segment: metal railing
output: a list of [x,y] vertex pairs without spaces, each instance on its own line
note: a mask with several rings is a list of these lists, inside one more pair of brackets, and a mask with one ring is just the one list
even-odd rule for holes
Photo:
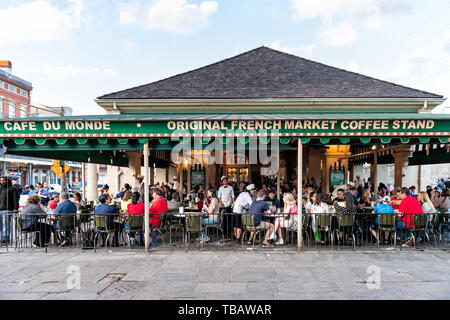
[[[177,248],[187,250],[195,249],[206,250],[222,249],[241,250],[269,249],[292,250],[297,249],[298,230],[297,225],[298,219],[296,215],[277,214],[263,215],[227,213],[205,214],[198,212],[181,213],[173,211],[161,214],[150,214],[150,232],[151,250]],[[362,250],[369,248],[402,249],[406,247],[441,248],[448,248],[450,240],[450,213],[420,214],[406,214],[400,219],[397,214],[375,214],[371,213],[345,214],[307,214],[303,213],[303,249]],[[144,246],[144,215],[111,214],[103,215],[88,212],[55,216],[50,214],[24,214],[23,213],[0,212],[1,247],[6,249],[37,248],[56,248],[71,247],[96,250],[100,248],[107,250],[114,248],[138,249]]]

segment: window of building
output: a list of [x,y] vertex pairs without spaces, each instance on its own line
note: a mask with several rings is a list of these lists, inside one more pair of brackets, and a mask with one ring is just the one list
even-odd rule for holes
[[21,105],[20,112],[20,117],[22,118],[26,118],[27,116],[27,106],[25,105]]
[[0,88],[4,88],[4,83],[1,79],[0,82]]
[[16,111],[14,104],[10,104],[9,107],[9,118],[16,118],[15,109]]
[[28,91],[24,90],[25,89],[20,89],[20,95],[24,97],[28,97]]
[[17,87],[13,85],[9,84],[8,85],[8,90],[13,93],[16,93],[17,95]]

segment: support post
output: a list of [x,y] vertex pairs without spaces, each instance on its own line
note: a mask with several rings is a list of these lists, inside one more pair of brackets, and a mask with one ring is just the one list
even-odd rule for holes
[[280,186],[280,173],[281,175],[280,168],[280,151],[278,147],[278,151],[277,158],[278,164],[277,181],[277,199],[280,200],[281,189]]
[[65,161],[60,161],[61,169],[61,192],[66,192],[66,182],[65,165]]
[[145,219],[145,253],[149,253],[149,233],[150,229],[149,220],[149,208],[150,210],[149,201],[149,147],[148,142],[144,144],[144,189]]
[[377,152],[374,152],[373,155],[373,164],[371,167],[371,184],[373,184],[374,188],[373,193],[374,191],[374,195],[372,200],[375,201],[377,200],[378,189],[377,184],[378,184],[377,179],[377,168],[378,156]]
[[297,158],[298,156],[297,171],[297,194],[298,198],[297,202],[298,212],[298,228],[297,232],[298,240],[297,238],[298,246],[297,250],[300,251],[302,250],[302,237],[303,225],[302,218],[303,220],[302,214],[303,210],[302,205],[302,191],[303,169],[303,145],[300,138],[298,138],[298,153]]
[[82,163],[82,178],[81,176],[82,180],[82,197],[85,202],[86,200],[86,183],[85,178],[86,172],[85,167],[85,163]]
[[94,201],[97,199],[98,195],[98,178],[97,165],[92,163],[88,163],[87,168],[88,171],[87,174],[88,181],[87,186],[87,201]]

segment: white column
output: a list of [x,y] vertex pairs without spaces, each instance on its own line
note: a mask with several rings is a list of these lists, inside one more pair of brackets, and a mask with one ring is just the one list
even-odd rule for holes
[[97,200],[98,196],[98,174],[97,169],[98,165],[96,164],[88,163],[88,168],[87,172],[88,176],[87,191],[87,201],[93,201]]
[[85,202],[86,200],[86,186],[85,175],[86,177],[85,163],[82,163],[82,174],[81,178],[82,182],[82,197]]
[[302,251],[302,231],[303,227],[302,216],[302,190],[303,170],[303,166],[302,162],[303,158],[303,146],[300,138],[298,138],[298,153],[297,158],[298,156],[297,172],[298,176],[297,177],[298,184],[297,189],[298,202],[297,207],[298,205],[298,237],[297,242],[298,240],[298,251]]
[[144,192],[145,214],[145,253],[149,253],[149,229],[150,231],[149,222],[149,208],[150,210],[149,202],[149,171],[149,147],[148,142],[144,144]]

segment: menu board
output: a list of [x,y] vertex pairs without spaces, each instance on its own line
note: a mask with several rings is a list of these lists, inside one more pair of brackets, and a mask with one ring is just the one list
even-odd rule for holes
[[344,170],[330,170],[330,189],[334,186],[339,185],[343,185],[345,182],[345,177]]

